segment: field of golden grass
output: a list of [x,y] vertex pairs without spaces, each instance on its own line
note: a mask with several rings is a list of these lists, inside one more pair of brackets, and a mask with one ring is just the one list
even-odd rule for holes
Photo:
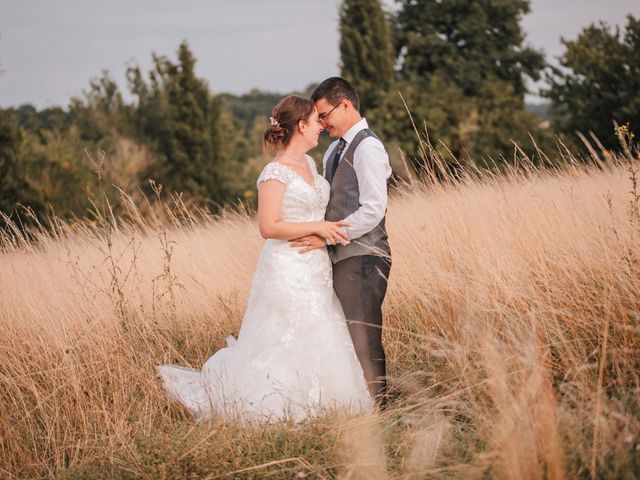
[[253,271],[262,242],[252,216],[234,212],[220,217],[166,210],[147,222],[132,208],[128,219],[112,219],[106,207],[99,206],[97,222],[58,223],[55,232],[33,232],[28,240],[17,231],[2,234],[0,262],[0,478],[209,478],[343,478],[347,479],[490,478],[636,478],[640,473],[640,220],[638,214],[637,159],[632,155],[585,166],[570,162],[558,169],[542,170],[523,165],[503,175],[475,175],[458,182],[408,182],[394,191],[387,216],[394,261],[385,306],[384,337],[393,396],[391,407],[385,414],[347,418],[338,411],[301,424],[243,426],[218,422],[196,424],[181,407],[166,399],[153,367],[166,362],[197,367],[239,329]]

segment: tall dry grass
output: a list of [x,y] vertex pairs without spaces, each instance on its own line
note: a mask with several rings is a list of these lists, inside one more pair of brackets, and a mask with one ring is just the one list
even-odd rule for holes
[[0,478],[381,478],[634,478],[640,474],[640,220],[638,216],[637,153],[627,150],[626,156],[582,165],[571,160],[561,168],[541,170],[524,160],[504,175],[472,172],[459,181],[406,182],[394,192],[387,218],[393,257],[384,333],[393,397],[390,410],[380,415],[345,418],[339,411],[298,425],[285,422],[275,425],[195,424],[179,406],[168,402],[154,373],[154,365],[170,362],[198,366],[238,330],[261,242],[252,216],[234,212],[220,217],[168,208],[145,222],[133,207],[127,219],[112,219],[106,205],[96,205],[96,222],[58,223],[54,232],[32,232],[27,240],[17,231],[3,233],[0,261]]

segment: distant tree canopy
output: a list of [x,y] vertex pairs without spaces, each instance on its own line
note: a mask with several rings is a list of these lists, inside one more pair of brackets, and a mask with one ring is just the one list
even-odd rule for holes
[[226,117],[224,100],[211,95],[207,84],[196,76],[194,70],[196,61],[187,44],[183,42],[178,49],[178,62],[174,63],[167,58],[154,56],[154,68],[149,74],[149,81],[145,80],[138,67],[133,67],[128,70],[129,87],[137,102],[130,109],[130,120],[137,137],[146,141],[159,158],[147,173],[148,177],[153,177],[171,191],[184,192],[191,197],[220,204],[228,201],[233,193],[225,181],[225,169],[229,168],[233,154],[227,146],[239,132],[227,131],[224,123],[232,120]]
[[251,129],[257,117],[258,117],[264,122],[270,114],[273,108],[283,96],[282,94],[265,92],[254,89],[245,94],[238,96],[227,94],[220,94],[233,114],[247,130]]
[[233,203],[250,189],[254,181],[244,177],[245,164],[250,157],[258,155],[259,148],[251,149],[245,137],[245,130],[230,112],[223,97],[211,93],[207,84],[196,76],[194,68],[196,60],[185,41],[179,47],[176,63],[166,57],[154,56],[152,69],[145,78],[137,65],[128,69],[128,87],[134,101],[126,102],[117,84],[106,71],[98,78],[91,80],[88,89],[79,97],[71,99],[68,112],[58,107],[39,111],[28,105],[0,111],[0,210],[6,213],[14,212],[18,204],[30,205],[42,218],[52,212],[61,217],[85,215],[92,206],[90,199],[105,195],[118,208],[118,192],[114,185],[136,198],[140,198],[140,186],[150,194],[149,179],[162,185],[165,192],[181,192],[185,201],[208,206],[215,211],[222,204]]
[[[514,141],[536,160],[538,155],[529,138],[530,133],[546,154],[555,149],[553,135],[560,132],[564,143],[575,131],[592,132],[609,148],[617,148],[612,122],[629,123],[632,131],[640,131],[640,22],[630,15],[624,32],[601,23],[587,28],[574,41],[564,41],[566,49],[558,67],[545,70],[549,87],[545,94],[552,102],[552,109],[538,108],[554,128],[524,105],[529,80],[537,80],[545,67],[542,54],[526,46],[520,20],[529,10],[529,0],[400,0],[393,16],[385,12],[379,0],[343,0],[339,11],[341,74],[355,84],[361,99],[361,109],[396,158],[399,146],[418,167],[422,162],[414,125],[421,136],[426,136],[456,171],[459,163],[491,161],[499,165],[513,159]],[[243,95],[213,94],[207,82],[195,74],[196,59],[185,41],[179,47],[175,59],[154,54],[152,69],[144,73],[134,64],[127,70],[126,96],[108,72],[90,81],[88,88],[65,108],[54,107],[40,110],[28,105],[0,110],[0,211],[12,215],[19,203],[28,206],[42,219],[52,213],[64,218],[90,215],[96,199],[106,195],[116,213],[126,213],[126,206],[118,204],[120,188],[142,206],[146,204],[141,192],[150,194],[150,179],[163,186],[165,192],[180,192],[184,200],[216,210],[220,205],[235,203],[239,199],[255,202],[255,180],[264,162],[260,146],[262,133],[271,109],[285,95],[254,90]],[[316,157],[328,141],[323,135]],[[405,100],[414,122],[410,119],[399,93]],[[310,94],[314,84],[299,94]]]
[[35,131],[48,130],[60,132],[65,131],[71,125],[72,116],[69,112],[60,107],[50,107],[39,111],[31,105],[26,104],[14,109],[15,113],[15,117],[21,127],[31,131]]
[[560,131],[573,134],[577,131],[587,134],[591,132],[608,148],[616,149],[619,145],[614,133],[613,122],[624,124],[629,123],[631,130],[640,134],[640,21],[629,14],[624,32],[618,28],[612,29],[605,23],[593,24],[582,31],[575,40],[562,40],[566,50],[559,59],[560,67],[551,67],[547,79],[550,86],[544,93],[552,102],[552,116],[554,126]]
[[354,83],[358,91],[363,91],[363,108],[378,130],[388,139],[397,142],[409,156],[416,156],[417,141],[413,126],[398,93],[402,94],[419,130],[424,133],[423,120],[431,142],[443,141],[457,159],[505,155],[513,150],[512,139],[519,143],[529,143],[528,132],[541,135],[539,118],[525,109],[524,97],[527,79],[538,80],[545,64],[541,53],[525,46],[520,20],[529,10],[529,0],[441,0],[398,0],[399,8],[388,24],[379,0],[345,0],[342,4],[340,22],[343,75]]
[[[9,115],[0,115],[0,210],[6,214],[10,214],[14,207],[15,199],[19,198],[20,194],[25,188],[24,176],[19,161],[19,152],[22,140],[21,132],[17,121]],[[4,224],[0,218],[0,225]]]

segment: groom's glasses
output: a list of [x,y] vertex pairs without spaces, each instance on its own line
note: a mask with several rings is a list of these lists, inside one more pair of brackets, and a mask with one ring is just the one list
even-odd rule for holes
[[340,106],[340,103],[337,104],[337,105],[332,108],[332,109],[325,113],[322,113],[318,115],[318,120],[321,122],[323,122],[327,120],[327,119],[334,110],[339,106]]

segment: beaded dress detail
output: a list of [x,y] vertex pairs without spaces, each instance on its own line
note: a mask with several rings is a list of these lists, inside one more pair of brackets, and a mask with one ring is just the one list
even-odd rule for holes
[[[370,410],[373,405],[360,364],[357,358],[340,303],[332,287],[332,265],[326,249],[317,249],[301,255],[288,241],[267,239],[260,253],[238,339],[227,337],[227,347],[221,349],[208,359],[201,370],[165,365],[156,367],[170,397],[183,403],[197,419],[207,419],[217,414],[225,418],[235,418],[264,421],[288,418],[297,421],[317,414],[327,408],[340,407],[355,411]],[[276,162],[267,163],[256,183],[275,180],[285,185],[281,216],[283,221],[304,222],[323,220],[330,190],[328,182],[318,173],[311,157],[306,157],[316,182],[313,186],[291,168]]]

